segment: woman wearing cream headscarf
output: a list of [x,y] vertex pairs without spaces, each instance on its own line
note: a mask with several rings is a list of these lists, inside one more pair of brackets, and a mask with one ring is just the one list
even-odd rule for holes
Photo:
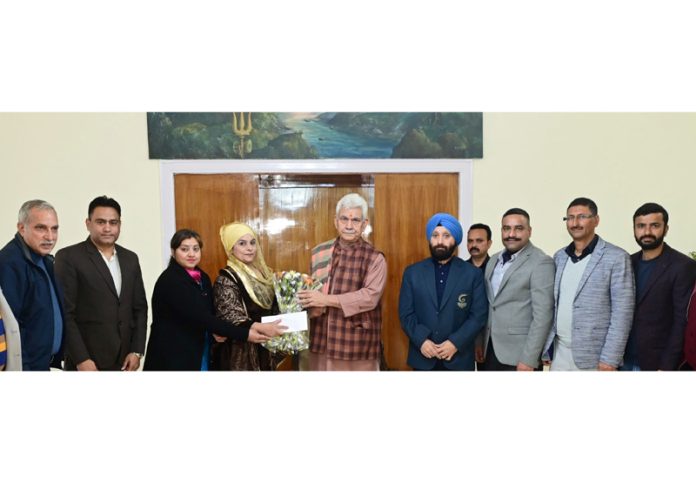
[[[220,271],[214,285],[214,293],[216,316],[229,320],[240,326],[248,326],[254,322],[260,322],[261,317],[279,313],[273,285],[273,272],[266,264],[255,232],[248,225],[238,222],[234,222],[221,227],[220,232],[221,240],[228,258],[227,266]],[[251,343],[224,339],[216,336],[216,341],[212,347],[212,370],[274,370],[283,357],[271,353],[259,345]]]

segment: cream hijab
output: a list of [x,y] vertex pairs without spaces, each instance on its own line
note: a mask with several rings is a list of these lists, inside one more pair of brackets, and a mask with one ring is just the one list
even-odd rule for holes
[[[228,257],[227,266],[232,269],[242,282],[246,290],[254,302],[264,309],[270,309],[274,298],[273,271],[266,265],[256,233],[246,224],[239,222],[234,222],[222,226],[220,230],[220,237],[226,253]],[[249,233],[257,243],[257,249],[255,259],[248,265],[236,258],[233,253],[233,247],[241,237]]]

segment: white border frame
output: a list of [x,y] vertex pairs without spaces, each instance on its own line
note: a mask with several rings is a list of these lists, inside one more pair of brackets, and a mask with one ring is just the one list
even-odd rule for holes
[[[167,266],[170,256],[169,242],[175,230],[175,211],[174,178],[176,174],[283,173],[353,174],[412,173],[458,173],[459,207],[458,217],[464,228],[472,225],[473,180],[473,163],[471,159],[335,159],[318,161],[276,160],[160,160],[160,185],[162,220],[161,242],[163,267]],[[460,258],[466,254],[466,243],[460,246]]]

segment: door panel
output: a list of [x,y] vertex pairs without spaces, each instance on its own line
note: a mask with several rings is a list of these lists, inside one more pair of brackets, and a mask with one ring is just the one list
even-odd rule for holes
[[175,176],[176,229],[187,227],[198,231],[203,238],[204,246],[201,268],[214,280],[227,259],[219,238],[219,227],[234,220],[245,222],[257,231],[267,263],[274,271],[289,270],[308,271],[312,246],[337,236],[333,222],[336,204],[341,197],[352,192],[360,193],[368,202],[370,222],[368,239],[386,256],[388,268],[388,278],[382,303],[384,320],[383,339],[386,364],[391,369],[405,370],[408,342],[401,329],[398,317],[398,298],[402,273],[406,266],[429,255],[424,232],[427,219],[437,211],[458,212],[458,176],[454,174],[418,174],[341,175],[205,174],[180,174]]
[[458,175],[454,173],[420,174],[375,174],[375,209],[377,221],[374,226],[376,247],[385,253],[388,267],[387,285],[382,299],[383,313],[383,340],[386,363],[392,369],[405,370],[408,350],[408,339],[401,329],[398,313],[398,301],[403,271],[409,265],[429,256],[428,242],[425,236],[425,227],[428,220],[432,215],[438,212],[458,213]]
[[373,188],[371,178],[351,175],[313,175],[310,180],[306,175],[282,175],[282,179],[278,181],[279,175],[273,175],[276,179],[269,183],[262,175],[259,193],[261,222],[259,231],[264,255],[268,265],[276,271],[293,270],[307,273],[310,267],[311,249],[318,244],[336,237],[334,222],[335,206],[339,199],[348,193],[356,192],[362,195],[368,202],[368,210],[372,210]]
[[259,203],[258,176],[245,174],[214,174],[210,175],[186,174],[177,174],[175,178],[175,216],[177,229],[188,228],[195,230],[201,235],[203,242],[202,260],[200,266],[211,278],[214,283],[219,270],[225,266],[227,258],[219,236],[220,227],[228,222],[241,221],[258,230]]
[[[201,236],[203,243],[202,257],[200,264],[201,269],[206,272],[214,283],[220,269],[226,265],[227,258],[219,234],[220,227],[230,222],[239,221],[246,223],[258,232],[259,226],[259,200],[258,175],[252,174],[177,174],[174,179],[175,193],[175,211],[176,229],[187,228],[197,231]],[[291,358],[286,358],[278,365],[278,370],[292,370]]]

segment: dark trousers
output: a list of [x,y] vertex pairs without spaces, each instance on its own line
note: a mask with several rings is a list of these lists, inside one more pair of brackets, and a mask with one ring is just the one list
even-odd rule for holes
[[[485,361],[481,364],[477,364],[477,371],[517,371],[517,366],[507,365],[500,362],[495,355],[495,353],[492,342],[492,338],[489,338]],[[543,365],[539,364],[540,365],[533,370],[537,371],[543,371]]]
[[[488,344],[485,360],[483,364],[477,364],[477,370],[482,371],[516,371],[517,367],[516,366],[504,364],[499,361],[495,355],[495,353],[492,342],[492,338],[490,338]],[[538,371],[543,370],[543,366],[541,364],[533,370]]]
[[[64,370],[67,371],[77,371],[77,369],[76,365],[71,359],[67,358],[66,357],[64,364]],[[98,368],[99,371],[120,371],[122,366],[122,364],[118,364],[114,366],[109,368]]]
[[414,368],[414,371],[448,371],[451,369],[446,368],[442,360],[438,359],[434,367],[430,369],[420,369]]
[[516,371],[516,366],[504,364],[499,361],[495,355],[491,337],[488,342],[488,346],[486,352],[486,357],[484,363],[478,365],[478,369],[482,371]]

